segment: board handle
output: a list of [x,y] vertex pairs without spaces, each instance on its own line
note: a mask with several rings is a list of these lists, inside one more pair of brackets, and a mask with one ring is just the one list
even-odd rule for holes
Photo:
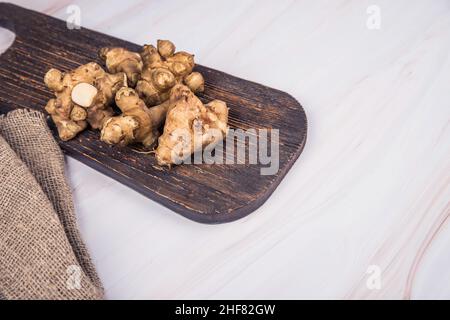
[[5,28],[16,34],[14,35],[19,36],[22,38],[27,36],[27,30],[39,26],[45,25],[46,21],[42,19],[37,12],[21,7],[11,3],[5,2],[0,2],[0,27]]
[[0,2],[0,27],[5,28],[17,34],[16,25],[16,21],[17,13],[15,9],[18,8],[18,7],[10,3]]

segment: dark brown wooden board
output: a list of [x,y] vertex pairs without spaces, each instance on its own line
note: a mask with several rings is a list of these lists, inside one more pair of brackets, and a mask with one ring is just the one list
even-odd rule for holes
[[[229,122],[231,128],[279,128],[280,139],[279,152],[279,171],[274,175],[260,175],[261,164],[247,164],[221,165],[217,164],[181,165],[169,169],[158,167],[153,156],[136,153],[129,147],[110,147],[99,140],[97,131],[88,130],[69,142],[58,141],[66,154],[109,176],[180,214],[190,219],[204,223],[225,223],[244,217],[262,205],[272,193],[302,152],[307,136],[307,119],[302,106],[291,96],[283,92],[206,67],[197,65],[196,69],[204,75],[206,83],[205,93],[199,96],[202,101],[220,99],[226,102],[230,109]],[[136,51],[140,50],[138,45],[84,28],[69,30],[65,22],[9,3],[0,3],[0,26],[11,30],[16,36],[14,43],[0,58],[0,114],[19,108],[29,108],[43,111],[44,106],[53,94],[43,85],[43,77],[46,71],[52,67],[65,71],[91,61],[101,62],[97,57],[98,48],[105,46],[121,46]]]

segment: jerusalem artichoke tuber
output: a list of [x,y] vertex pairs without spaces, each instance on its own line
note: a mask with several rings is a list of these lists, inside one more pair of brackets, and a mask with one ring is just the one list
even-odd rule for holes
[[121,73],[111,74],[105,73],[105,75],[95,80],[94,85],[98,90],[98,92],[94,99],[92,106],[87,109],[87,121],[93,129],[101,129],[106,120],[113,116],[113,111],[111,106],[114,101],[115,96],[119,89],[123,87],[127,87],[127,78],[125,73]]
[[186,52],[175,52],[175,47],[173,43],[167,40],[158,40],[156,49],[153,45],[145,45],[141,53],[142,60],[144,65],[140,79],[137,83],[136,90],[139,95],[145,102],[147,106],[151,106],[162,103],[168,99],[170,89],[177,84],[182,83],[186,84],[193,92],[198,93],[204,91],[204,80],[201,74],[197,72],[192,72],[194,67],[194,56]]
[[94,129],[101,128],[106,117],[111,117],[113,113],[110,105],[117,90],[126,84],[126,76],[123,72],[112,75],[105,72],[98,64],[92,62],[81,66],[65,74],[56,69],[50,69],[44,77],[44,81],[48,88],[54,91],[56,98],[49,101],[45,109],[51,116],[58,130],[59,135],[62,140],[66,141],[71,139],[86,128],[88,122]]
[[100,58],[105,62],[107,70],[111,73],[116,73],[123,72],[127,75],[128,85],[134,88],[138,80],[143,67],[142,58],[138,53],[132,52],[124,48],[116,47],[108,48],[110,47],[105,47],[99,50],[99,54]]
[[171,89],[169,104],[169,110],[167,114],[163,133],[158,140],[158,146],[156,150],[156,159],[160,165],[169,165],[179,163],[195,152],[199,151],[207,146],[210,147],[215,145],[225,137],[228,131],[228,109],[225,103],[219,100],[214,100],[205,105],[199,100],[189,88],[183,85],[177,85]]
[[87,125],[86,119],[87,115],[78,108],[73,109],[76,104],[72,101],[72,91],[78,84],[83,83],[92,84],[94,80],[104,75],[104,70],[97,64],[92,62],[81,66],[65,74],[56,69],[50,69],[44,77],[44,81],[48,88],[54,91],[56,98],[49,101],[45,107],[46,111],[50,114],[54,122],[57,127],[60,138],[65,141],[73,138],[81,131],[85,129]]
[[132,88],[122,88],[117,93],[115,99],[117,105],[123,114],[108,119],[105,123],[101,132],[101,140],[109,144],[117,144],[126,145],[132,143],[142,143],[145,147],[149,147],[155,142],[159,135],[158,130],[164,121],[169,105],[168,101],[164,103],[149,109],[144,102]]
[[[198,72],[194,72],[194,56],[186,52],[177,52],[173,43],[167,40],[158,40],[156,49],[153,45],[145,45],[139,54],[120,47],[102,48],[98,55],[104,60],[108,72],[104,71],[97,63],[92,62],[65,73],[55,69],[48,70],[44,82],[55,94],[55,98],[49,101],[46,108],[56,125],[62,140],[68,140],[74,137],[89,124],[92,128],[101,130],[101,140],[109,144],[122,144],[141,143],[146,147],[150,147],[159,139],[159,145],[155,152],[159,164],[166,165],[177,163],[207,145],[215,145],[227,132],[228,110],[224,102],[215,100],[205,105],[193,94],[204,91],[204,77]],[[189,144],[176,133],[185,130],[189,141],[201,139],[199,144]],[[114,101],[122,113],[115,117],[112,107]],[[167,120],[161,138],[159,130],[167,116]],[[211,134],[210,130],[217,130],[218,135]]]

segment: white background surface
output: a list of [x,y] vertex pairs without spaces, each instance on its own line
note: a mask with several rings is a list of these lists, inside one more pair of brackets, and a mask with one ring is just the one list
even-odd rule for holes
[[[105,286],[107,298],[173,299],[178,298],[389,298],[450,298],[450,125],[450,0],[340,1],[97,1],[12,1],[24,6],[64,19],[68,17],[66,7],[74,2],[81,8],[83,26],[141,44],[155,42],[157,38],[172,39],[179,49],[194,52],[198,63],[289,92],[305,106],[309,122],[309,136],[304,152],[274,194],[262,207],[246,218],[233,223],[213,226],[198,224],[182,217],[72,159],[68,159],[68,172],[74,192],[80,227]],[[366,27],[368,5],[377,5],[381,10],[381,30],[372,30]],[[366,283],[371,274],[365,273],[372,264],[380,267],[381,289],[370,290]]]

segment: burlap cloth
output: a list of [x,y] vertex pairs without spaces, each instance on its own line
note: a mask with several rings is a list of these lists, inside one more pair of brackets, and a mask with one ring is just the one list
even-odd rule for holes
[[44,115],[40,112],[27,110],[16,110],[0,117],[0,299],[102,299],[103,289],[87,250],[78,231],[71,192],[65,177],[63,155],[47,126]]

